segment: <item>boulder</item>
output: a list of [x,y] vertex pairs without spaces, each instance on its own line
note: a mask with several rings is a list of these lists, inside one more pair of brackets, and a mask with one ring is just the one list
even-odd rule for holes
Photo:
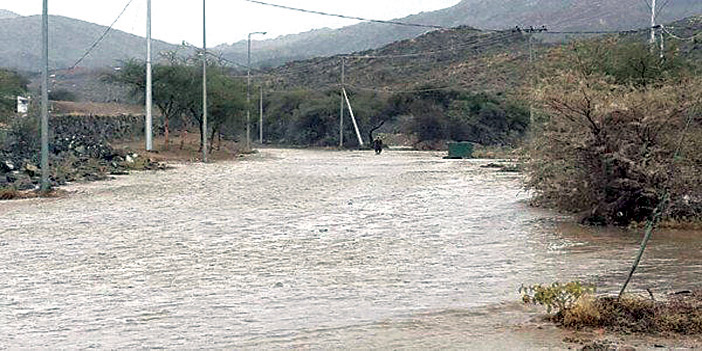
[[15,170],[15,166],[13,162],[10,160],[3,160],[5,161],[0,161],[0,173],[7,173]]

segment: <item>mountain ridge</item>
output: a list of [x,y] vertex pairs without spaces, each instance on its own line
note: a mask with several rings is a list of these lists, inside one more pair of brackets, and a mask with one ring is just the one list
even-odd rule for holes
[[[28,72],[39,72],[41,65],[40,55],[41,47],[41,15],[35,15],[0,19],[0,61],[3,67]],[[49,20],[50,70],[70,68],[104,32],[107,27],[80,20],[62,16],[50,15]],[[143,37],[117,30],[112,30],[98,46],[81,63],[80,67],[92,69],[113,66],[117,65],[119,60],[145,57],[146,51]],[[177,50],[179,46],[160,41],[153,40],[154,58],[159,52]]]
[[[620,0],[616,1],[598,0],[504,0],[500,1],[488,0],[464,0],[456,5],[445,9],[412,15],[396,20],[404,22],[452,27],[465,25],[481,29],[500,30],[521,26],[525,27],[546,25],[550,30],[567,31],[592,30],[627,30],[643,28],[650,24],[650,9],[640,0]],[[251,61],[266,66],[275,66],[288,61],[319,56],[328,56],[377,48],[396,41],[412,38],[428,32],[424,29],[365,22],[334,30],[322,30],[317,33],[308,32],[255,42]],[[669,2],[658,17],[658,22],[670,22],[690,16],[702,13],[702,1],[694,0],[680,0],[675,2]],[[216,48],[228,59],[240,62],[246,62],[247,44],[245,40],[229,45],[221,45]]]

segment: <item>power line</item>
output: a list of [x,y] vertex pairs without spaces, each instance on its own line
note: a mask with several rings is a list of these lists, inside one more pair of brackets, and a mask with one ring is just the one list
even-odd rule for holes
[[75,68],[90,54],[92,50],[96,48],[99,44],[107,35],[111,31],[113,27],[119,20],[133,1],[134,0],[129,0],[123,9],[117,17],[107,29],[103,33],[88,49],[81,58],[77,60],[75,64],[70,67],[71,70]]
[[303,9],[270,3],[254,0],[242,0],[244,1],[261,5],[269,6],[288,10],[300,12],[320,15],[324,16],[342,18],[347,19],[358,20],[368,22],[387,24],[416,27],[436,29],[446,29],[446,27],[435,25],[426,25],[414,23],[410,23],[397,21],[389,21],[383,20],[371,19],[360,17],[338,14],[329,13],[325,12]]

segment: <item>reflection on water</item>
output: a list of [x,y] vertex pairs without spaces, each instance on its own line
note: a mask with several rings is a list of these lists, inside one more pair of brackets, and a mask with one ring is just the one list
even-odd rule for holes
[[[203,347],[224,348],[449,348],[481,344],[486,333],[530,318],[515,301],[518,285],[580,279],[596,283],[606,292],[615,292],[625,277],[638,246],[641,234],[571,226],[556,214],[527,207],[518,176],[480,168],[480,160],[446,161],[434,153],[398,152],[374,156],[370,153],[272,150],[257,158],[240,162],[188,166],[164,173],[144,173],[112,181],[74,186],[71,198],[0,203],[0,273],[4,279],[0,292],[0,347],[79,348]],[[659,293],[699,284],[702,242],[695,233],[656,233],[631,290],[650,288]],[[493,338],[501,346],[514,345],[503,339]],[[539,348],[543,340],[530,342],[532,347]]]

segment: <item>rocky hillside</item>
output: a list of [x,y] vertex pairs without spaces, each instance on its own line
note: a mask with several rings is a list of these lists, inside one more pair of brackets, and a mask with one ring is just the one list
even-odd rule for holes
[[[21,17],[4,10],[0,14],[0,67],[29,72],[36,72],[40,70],[41,31],[41,16],[33,16]],[[86,49],[102,35],[106,27],[78,20],[60,16],[50,16],[50,69],[58,69],[70,67],[83,55]],[[144,38],[116,30],[110,32],[102,43],[79,65],[84,68],[97,68],[113,66],[117,64],[118,60],[145,56],[145,47]],[[154,41],[154,52],[175,50],[177,46],[160,41]]]
[[[529,55],[527,37],[522,33],[509,31],[501,32],[489,32],[479,31],[469,27],[460,27],[455,29],[435,31],[415,38],[397,42],[376,50],[369,50],[344,57],[345,65],[345,84],[351,89],[383,91],[444,87],[486,91],[501,91],[505,85],[518,79],[528,67]],[[339,86],[341,75],[341,56],[318,58],[290,63],[272,70],[265,76],[267,83],[274,90],[307,89],[323,89]]]
[[[545,25],[552,30],[566,31],[583,30],[619,30],[648,27],[650,23],[650,10],[644,0],[527,0],[465,0],[448,9],[418,14],[401,19],[406,22],[453,27],[465,25],[483,29],[508,29],[516,26]],[[335,30],[324,29],[257,42],[253,60],[263,65],[277,65],[291,60],[347,53],[377,48],[396,41],[415,37],[427,31],[427,29],[371,23],[363,23]],[[677,0],[666,2],[660,13],[657,21],[663,23],[702,13],[702,0]],[[226,57],[239,62],[246,62],[246,42],[242,41],[231,45],[217,47]]]
[[[255,81],[264,81],[271,91],[279,91],[296,89],[321,90],[338,87],[341,80],[341,61],[343,56],[345,63],[345,84],[350,89],[383,92],[394,92],[408,90],[442,88],[446,87],[476,91],[497,92],[514,90],[531,67],[530,56],[539,61],[540,54],[564,38],[558,35],[539,33],[534,34],[530,52],[528,34],[514,31],[480,31],[467,26],[452,29],[429,32],[416,38],[396,42],[375,50],[368,50],[354,54],[324,57],[292,62],[265,72],[257,77]],[[667,24],[666,28],[678,37],[689,37],[702,34],[702,16],[695,16]],[[675,44],[684,55],[693,58],[702,56],[702,46],[699,40],[678,40],[667,35],[667,45]],[[645,28],[632,32],[627,32],[624,36],[644,42],[648,40],[649,30]]]

